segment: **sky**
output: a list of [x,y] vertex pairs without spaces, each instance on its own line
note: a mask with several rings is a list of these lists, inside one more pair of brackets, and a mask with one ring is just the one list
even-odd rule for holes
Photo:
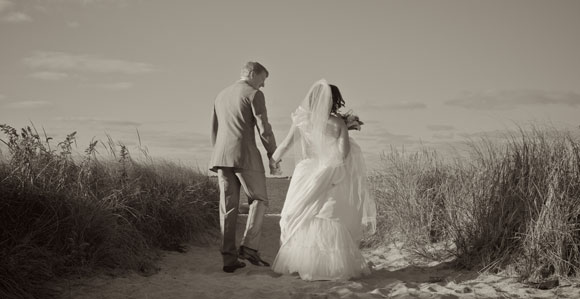
[[[351,136],[362,146],[369,167],[380,165],[380,154],[395,148],[417,149],[421,147],[452,148],[471,137],[505,130],[533,122],[573,130],[578,129],[580,110],[580,1],[492,0],[375,1],[311,0],[282,1],[262,0],[230,1],[156,0],[0,0],[0,122],[18,128],[33,124],[58,141],[70,133],[77,131],[77,150],[82,153],[92,139],[106,141],[108,137],[124,144],[137,157],[139,144],[152,156],[206,169],[211,150],[209,121],[215,97],[219,91],[238,80],[241,66],[247,61],[259,61],[271,72],[263,90],[270,120],[278,142],[282,141],[290,126],[290,117],[314,82],[322,78],[339,87],[346,102],[346,110],[352,109],[365,123],[361,131],[351,131]],[[293,160],[289,156],[282,162],[286,175],[291,175]]]

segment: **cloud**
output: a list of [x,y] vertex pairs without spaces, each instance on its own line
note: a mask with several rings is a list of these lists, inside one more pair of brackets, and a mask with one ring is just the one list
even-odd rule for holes
[[450,132],[446,133],[436,133],[431,136],[435,139],[454,139],[455,135],[453,132]]
[[80,23],[73,21],[67,21],[66,24],[68,27],[73,28],[78,28],[80,25]]
[[424,109],[427,107],[424,103],[416,102],[410,102],[405,101],[401,102],[392,104],[388,104],[385,106],[387,109],[404,110],[411,110]]
[[17,23],[28,22],[32,21],[32,19],[29,15],[19,12],[12,12],[1,18],[4,22],[13,23]]
[[178,130],[145,130],[141,132],[142,142],[148,146],[151,147],[180,150],[206,150],[211,149],[210,138],[209,134],[203,134],[195,132],[185,132]]
[[141,123],[133,121],[113,119],[107,119],[88,117],[59,117],[55,120],[59,121],[80,124],[87,124],[107,126],[131,127],[137,127],[142,125]]
[[60,52],[46,52],[41,51],[33,53],[33,55],[24,59],[25,64],[33,68],[40,68],[63,71],[79,71],[84,72],[107,73],[139,74],[153,72],[154,68],[151,64],[139,62],[135,62],[113,59],[108,59],[89,54],[79,55]]
[[153,137],[151,144],[157,147],[171,148],[175,149],[179,148],[180,149],[211,148],[209,135],[207,136],[186,135],[180,136],[176,136],[160,135],[154,138]]
[[77,4],[88,5],[98,3],[106,3],[104,2],[110,3],[114,3],[121,4],[125,5],[129,0],[51,0],[54,2],[68,3]]
[[[397,134],[393,133],[383,128],[373,128],[373,131],[361,131],[356,138],[362,140],[375,142],[381,145],[404,144],[411,144],[416,143],[419,141],[411,139],[411,135]],[[364,125],[362,130],[365,130]]]
[[124,90],[133,87],[133,83],[129,82],[119,82],[115,83],[111,83],[101,84],[95,85],[98,87],[111,90]]
[[427,108],[426,104],[420,102],[412,101],[403,101],[395,103],[382,102],[374,101],[366,102],[356,107],[367,110],[414,110],[423,109]]
[[35,109],[48,108],[54,106],[54,103],[46,101],[21,101],[17,102],[13,102],[5,104],[4,107],[11,109]]
[[83,4],[83,5],[95,3],[100,1],[96,0],[59,0],[59,2],[77,3]]
[[518,130],[508,129],[501,130],[497,129],[499,130],[493,130],[473,132],[469,132],[459,133],[458,135],[463,138],[468,139],[476,139],[474,140],[483,139],[507,139],[511,136],[518,135]]
[[43,80],[55,81],[65,79],[69,77],[70,76],[66,73],[60,72],[55,72],[44,71],[40,72],[36,72],[30,75],[31,77]]
[[450,131],[456,129],[452,126],[448,125],[427,125],[427,128],[432,131]]
[[8,8],[14,4],[10,1],[6,0],[0,0],[0,13],[4,11]]
[[446,105],[458,106],[466,109],[483,110],[504,110],[513,109],[519,106],[538,105],[538,106],[547,105],[565,105],[575,107],[580,105],[580,94],[572,92],[552,92],[537,90],[491,90],[493,91],[473,92],[466,93],[455,99],[452,99],[445,102]]

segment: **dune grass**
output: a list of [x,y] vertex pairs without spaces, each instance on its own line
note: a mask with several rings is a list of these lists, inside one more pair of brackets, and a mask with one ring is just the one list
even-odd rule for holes
[[[98,271],[135,270],[146,275],[154,273],[158,249],[180,250],[181,243],[192,241],[209,242],[219,234],[218,211],[218,190],[215,180],[187,167],[165,161],[155,161],[146,155],[141,161],[134,160],[125,146],[110,139],[105,143],[92,141],[81,156],[73,154],[74,132],[55,145],[51,138],[39,135],[33,127],[18,130],[6,125],[1,125],[6,149],[0,163],[0,298],[46,298],[57,294],[44,286],[53,277],[63,277],[73,274],[89,274]],[[547,128],[532,127],[508,133],[499,141],[488,138],[467,142],[468,156],[444,156],[428,148],[412,153],[394,149],[383,156],[383,168],[370,176],[371,187],[377,201],[378,217],[377,233],[365,240],[366,245],[378,245],[396,241],[415,254],[437,260],[453,259],[457,266],[486,271],[512,271],[527,282],[555,277],[578,276],[580,268],[580,141],[569,132]],[[104,158],[99,151],[107,151]]]
[[[218,211],[218,190],[216,184],[198,171],[167,161],[155,161],[148,157],[141,161],[134,160],[125,146],[109,139],[107,143],[92,141],[82,155],[74,155],[75,133],[69,135],[55,146],[49,137],[40,135],[34,128],[28,127],[19,131],[7,125],[0,126],[6,138],[0,138],[6,149],[0,162],[0,291],[0,298],[47,298],[58,294],[45,287],[45,283],[54,277],[63,277],[73,274],[87,274],[101,271],[134,270],[147,275],[156,272],[155,262],[158,257],[158,249],[179,250],[184,242],[194,241],[205,242],[213,240],[219,232]],[[97,153],[99,149],[107,152],[104,157]]]
[[383,156],[384,167],[372,176],[371,181],[378,204],[378,233],[372,241],[376,243],[398,241],[413,252],[425,257],[441,260],[452,258],[461,266],[484,271],[511,271],[525,281],[534,281],[557,277],[579,276],[580,266],[580,141],[569,132],[533,126],[516,132],[506,132],[501,141],[484,138],[467,142],[469,157],[454,156],[452,160],[426,148],[414,154],[395,149]]

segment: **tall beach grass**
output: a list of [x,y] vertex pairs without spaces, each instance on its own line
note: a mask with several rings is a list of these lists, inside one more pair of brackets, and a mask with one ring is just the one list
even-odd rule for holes
[[74,153],[75,133],[56,143],[45,135],[41,136],[33,126],[18,130],[7,125],[0,125],[5,138],[0,138],[5,145],[0,162],[0,298],[45,298],[58,294],[44,285],[53,277],[65,277],[72,274],[88,274],[97,271],[135,270],[146,275],[154,273],[159,249],[180,250],[183,243],[193,241],[206,242],[214,239],[219,232],[218,211],[218,190],[216,184],[198,171],[167,161],[155,161],[147,156],[139,161],[132,158],[126,146],[110,139],[106,142],[92,141],[80,156]]
[[384,167],[370,178],[378,203],[379,219],[379,232],[372,241],[379,243],[395,241],[401,242],[414,253],[433,259],[454,259],[459,266],[486,271],[510,271],[526,281],[535,281],[555,277],[579,276],[580,272],[580,140],[569,132],[545,127],[532,126],[513,132],[506,132],[502,139],[483,138],[466,142],[468,156],[455,156],[451,159],[426,148],[413,154],[394,149],[383,157]]
[[[75,133],[57,143],[30,127],[19,130],[2,124],[4,148],[0,162],[0,298],[45,298],[58,294],[44,285],[50,278],[122,269],[139,271],[145,275],[154,273],[158,249],[180,250],[183,243],[192,241],[209,242],[219,235],[218,210],[218,191],[215,181],[192,169],[166,161],[133,158],[127,147],[112,140],[91,142],[81,155],[74,155]],[[568,131],[531,127],[506,133],[503,139],[483,138],[467,142],[467,155],[444,156],[428,147],[414,154],[395,149],[383,155],[383,168],[371,175],[370,180],[378,208],[378,233],[368,238],[367,243],[377,245],[396,241],[414,253],[435,260],[454,260],[457,266],[486,271],[512,271],[524,280],[533,281],[551,277],[578,276],[580,269],[580,140]]]

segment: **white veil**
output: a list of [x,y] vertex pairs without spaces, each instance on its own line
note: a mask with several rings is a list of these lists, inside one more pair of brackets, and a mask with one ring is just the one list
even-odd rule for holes
[[305,159],[312,159],[318,162],[318,170],[335,172],[333,185],[346,178],[350,182],[344,190],[351,200],[355,201],[360,213],[361,221],[353,224],[356,228],[352,227],[351,231],[355,232],[355,239],[359,239],[363,229],[367,232],[373,234],[376,229],[376,209],[375,202],[369,190],[365,163],[361,148],[354,140],[350,138],[351,149],[347,159],[343,161],[342,156],[338,151],[338,147],[333,145],[330,141],[336,139],[326,134],[326,130],[333,102],[331,87],[325,79],[321,79],[313,84],[300,105],[292,115],[293,122],[297,129],[294,135],[295,164],[299,163]]
[[332,94],[330,86],[325,79],[321,79],[313,84],[300,105],[292,115],[292,119],[298,130],[294,136],[295,162],[297,164],[304,159],[310,158],[319,161],[320,165],[332,162],[337,158],[332,147],[328,147],[328,137],[326,134],[326,129],[332,106]]

